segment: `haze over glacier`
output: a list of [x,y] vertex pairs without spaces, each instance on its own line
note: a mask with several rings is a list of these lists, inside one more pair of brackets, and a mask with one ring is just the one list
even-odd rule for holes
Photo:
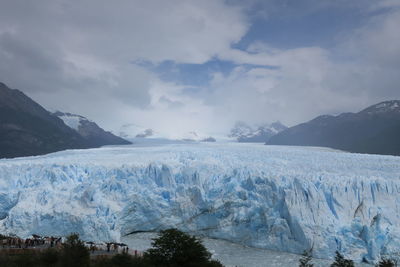
[[208,144],[192,143],[142,147],[129,146],[121,147],[105,147],[97,149],[63,151],[43,156],[0,160],[0,231],[25,236],[35,233],[45,235],[65,235],[71,232],[79,232],[85,240],[118,240],[123,236],[140,231],[153,231],[173,227],[195,234],[227,240],[250,246],[297,253],[312,247],[315,256],[325,258],[332,257],[335,250],[340,249],[346,255],[356,260],[374,260],[381,254],[396,252],[400,242],[399,211],[400,157],[354,154],[319,148],[266,146],[257,144],[222,143]]

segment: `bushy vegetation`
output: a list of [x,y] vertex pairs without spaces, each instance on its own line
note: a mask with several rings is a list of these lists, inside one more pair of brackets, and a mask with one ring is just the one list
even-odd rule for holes
[[15,250],[16,253],[4,252],[0,252],[0,266],[17,267],[23,267],[27,266],[32,267],[179,267],[223,267],[223,265],[217,261],[211,259],[211,255],[198,239],[175,229],[170,229],[161,232],[158,237],[153,240],[152,247],[145,253],[143,257],[129,255],[128,253],[117,254],[111,257],[97,257],[90,260],[90,253],[77,234],[71,234],[67,239],[60,249],[52,248],[43,251],[37,250],[19,250]]
[[380,260],[378,264],[376,264],[376,267],[397,267],[397,262],[396,260],[383,258],[383,259]]
[[80,240],[78,234],[73,234],[68,236],[66,241],[63,245],[60,255],[60,262],[62,267],[78,266],[81,267],[89,267],[90,263],[89,250],[85,247],[84,242]]
[[118,254],[110,258],[102,258],[94,260],[91,262],[91,266],[96,267],[155,267],[155,265],[154,265],[146,259],[142,257],[136,257],[126,254]]
[[2,252],[0,254],[0,266],[15,267],[22,267],[26,266],[39,267],[55,267],[62,266],[59,263],[60,257],[59,252],[54,249],[47,249],[49,250],[21,254],[10,254]]
[[338,251],[336,251],[335,261],[331,264],[331,267],[354,267],[354,263],[353,261],[349,259],[345,259],[343,255]]
[[[77,234],[72,234],[68,236],[65,243],[63,243],[61,248],[51,248],[44,250],[16,250],[12,253],[0,250],[0,266],[15,267],[23,267],[27,266],[32,267],[179,267],[183,266],[188,267],[224,267],[220,262],[211,259],[211,255],[197,237],[186,234],[176,229],[169,229],[160,232],[159,236],[153,240],[151,248],[145,252],[143,256],[133,256],[126,253],[118,254],[107,257],[96,257],[90,260],[90,253],[88,249],[80,239]],[[334,267],[354,267],[353,261],[345,258],[340,252],[336,251],[335,261],[329,266]],[[311,251],[305,251],[299,261],[299,267],[313,267]],[[397,267],[397,261],[391,259],[383,258],[375,267]]]
[[312,257],[311,252],[310,250],[306,250],[302,255],[302,256],[299,261],[299,267],[312,267],[315,265],[313,264],[312,263]]
[[205,267],[207,266],[214,267],[223,266],[217,261],[211,260],[211,255],[203,245],[199,239],[194,236],[191,236],[176,229],[169,229],[160,232],[159,237],[154,239],[152,243],[152,248],[145,253],[144,258],[156,266],[175,267],[183,266],[192,267]]
[[53,248],[49,248],[45,250],[26,249],[18,249],[2,251],[0,253],[0,266],[21,267],[25,266],[38,267],[69,267],[73,266],[82,267],[90,267],[90,256],[88,250],[77,234],[71,234],[63,245],[61,249]]

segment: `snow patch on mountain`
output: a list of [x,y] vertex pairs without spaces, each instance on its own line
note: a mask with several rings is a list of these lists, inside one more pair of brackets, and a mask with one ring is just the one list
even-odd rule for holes
[[119,240],[121,236],[136,232],[158,230],[173,227],[195,234],[227,240],[249,246],[298,253],[312,247],[314,256],[324,258],[333,257],[335,250],[340,250],[345,256],[359,261],[363,259],[373,261],[382,255],[397,252],[400,245],[400,157],[344,153],[321,148],[270,146],[255,144],[221,143],[193,143],[144,147],[105,147],[98,149],[65,151],[38,157],[20,158],[0,161],[0,232],[27,236],[34,233],[45,235],[65,235],[72,232],[80,233],[85,240]]
[[81,126],[81,122],[85,120],[87,121],[89,120],[82,116],[69,113],[65,113],[57,112],[54,114],[64,121],[65,124],[71,128],[78,131],[80,126]]
[[240,142],[267,142],[271,137],[284,130],[288,128],[279,122],[275,122],[270,124],[266,124],[251,126],[243,122],[238,121],[235,125],[231,130],[228,136],[235,139]]
[[369,107],[361,112],[364,113],[372,114],[383,113],[400,112],[400,100],[391,100],[389,101],[385,101]]
[[79,129],[85,125],[83,124],[90,123],[94,123],[93,121],[83,116],[66,112],[57,111],[53,113],[53,115],[58,117],[58,118],[62,119],[65,124],[69,127],[79,132],[82,129]]

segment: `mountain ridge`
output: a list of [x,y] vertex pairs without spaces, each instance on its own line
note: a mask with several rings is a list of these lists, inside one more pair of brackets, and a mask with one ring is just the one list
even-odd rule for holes
[[[86,140],[89,145],[95,147],[105,145],[121,145],[130,144],[132,143],[120,137],[116,136],[110,132],[105,130],[98,126],[95,122],[90,120],[83,116],[71,113],[62,112],[58,111],[52,114],[58,117],[63,120],[66,125],[73,129],[82,136]],[[70,125],[69,120],[67,119],[72,119],[76,125]]]
[[21,91],[16,89],[11,89],[3,83],[0,83],[0,158],[11,158],[25,156],[32,156],[45,154],[67,149],[80,149],[97,147],[100,145],[91,143],[77,132],[69,127],[59,118],[53,115],[39,104],[31,99]]
[[351,152],[360,153],[400,155],[400,142],[397,133],[400,134],[400,100],[389,100],[372,105],[356,113],[343,113],[336,116],[328,115],[319,116],[307,122],[299,124],[287,129],[272,137],[266,144],[269,145],[288,145],[311,146],[320,146],[343,150]]

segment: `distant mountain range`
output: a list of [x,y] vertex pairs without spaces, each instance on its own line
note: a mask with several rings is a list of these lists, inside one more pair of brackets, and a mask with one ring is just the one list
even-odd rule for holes
[[369,107],[357,113],[344,113],[337,116],[326,115],[320,116],[308,122],[300,124],[285,130],[270,138],[266,143],[270,145],[287,145],[310,146],[321,146],[353,152],[362,153],[379,154],[400,155],[400,100],[393,100],[380,103]]
[[[4,84],[0,82],[0,158],[8,158],[26,156],[39,155],[67,149],[88,148],[99,147],[105,145],[117,145],[130,144],[130,142],[122,138],[127,136],[135,138],[156,137],[160,134],[150,129],[140,129],[134,125],[127,125],[123,127],[119,137],[102,129],[94,122],[80,115],[60,112],[51,113],[35,102],[19,90],[9,88]],[[326,115],[320,116],[308,122],[288,128],[279,122],[254,127],[242,122],[236,123],[228,136],[242,142],[263,142],[269,145],[321,146],[353,152],[379,154],[400,155],[400,100],[392,100],[383,102],[369,107],[357,113],[344,113],[337,116]],[[215,142],[215,138],[200,136],[195,132],[190,132],[182,140]]]
[[170,136],[169,134],[158,131],[150,128],[146,128],[133,123],[128,123],[130,124],[125,124],[120,127],[119,131],[115,132],[121,137],[130,140],[134,143],[141,143],[144,141],[140,139],[148,139],[169,141],[198,142],[216,142],[216,138],[213,137],[206,134],[200,134],[195,131],[190,131],[183,134],[178,134],[174,136]]
[[120,127],[119,131],[118,131],[114,133],[123,138],[128,140],[132,140],[136,138],[162,138],[159,133],[150,128],[146,128],[135,124],[133,123],[128,123],[130,124],[125,124]]
[[268,141],[271,137],[288,128],[279,122],[275,122],[270,124],[266,124],[255,127],[249,125],[244,122],[237,122],[230,132],[229,137],[237,139],[238,142],[257,142],[264,143]]
[[[112,138],[107,134],[100,134],[101,130],[97,125],[88,123],[88,125],[79,130],[74,129],[66,125],[63,120],[52,114],[37,103],[18,90],[9,88],[4,84],[0,82],[0,158],[8,158],[24,156],[28,156],[44,154],[67,149],[89,148],[113,144],[123,144],[130,143],[117,137],[118,139]],[[92,138],[96,129],[99,134],[96,138]],[[94,131],[89,129],[95,129]]]

